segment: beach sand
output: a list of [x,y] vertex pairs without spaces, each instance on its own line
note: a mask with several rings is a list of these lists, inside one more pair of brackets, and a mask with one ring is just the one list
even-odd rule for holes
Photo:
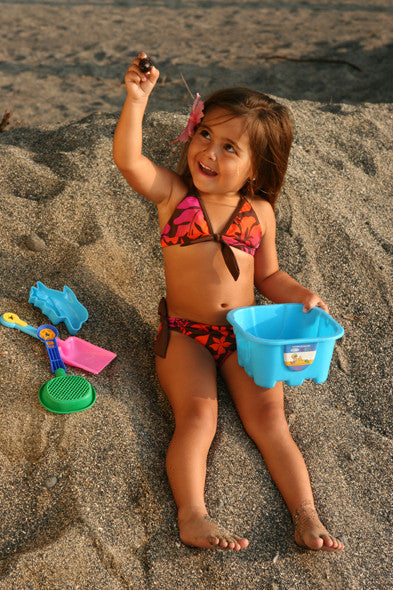
[[[0,325],[0,590],[234,589],[277,590],[335,589],[340,590],[389,589],[393,586],[392,563],[392,172],[392,5],[386,0],[375,2],[233,2],[121,1],[53,2],[0,2],[2,41],[0,49],[0,114],[12,110],[11,120],[0,135],[0,313],[13,312],[35,327],[49,320],[28,301],[30,289],[39,280],[52,289],[70,286],[90,314],[77,336],[116,353],[118,357],[98,375],[69,367],[68,374],[85,376],[97,391],[97,403],[84,412],[61,416],[47,411],[39,404],[37,392],[52,375],[42,342]],[[219,424],[209,458],[206,498],[211,515],[225,526],[250,539],[250,547],[239,553],[186,548],[178,538],[175,508],[165,473],[165,455],[174,425],[170,408],[155,376],[152,346],[158,325],[157,304],[165,288],[155,208],[131,190],[112,162],[112,137],[125,92],[122,80],[130,61],[140,49],[151,55],[162,74],[145,119],[145,152],[160,163],[174,167],[179,150],[167,146],[184,127],[191,102],[182,75],[195,95],[228,85],[248,85],[277,96],[291,108],[296,122],[296,134],[285,187],[277,211],[277,243],[281,268],[323,296],[333,317],[345,328],[344,338],[336,343],[328,380],[318,385],[307,380],[300,387],[285,387],[286,411],[291,430],[309,467],[317,507],[324,524],[345,541],[346,549],[338,555],[305,551],[294,545],[291,518],[254,445],[244,432],[227,391],[219,379]],[[61,338],[69,336],[63,323],[58,324]]]

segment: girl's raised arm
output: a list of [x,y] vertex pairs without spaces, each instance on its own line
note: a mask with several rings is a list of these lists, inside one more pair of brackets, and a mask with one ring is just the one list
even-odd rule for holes
[[153,66],[148,73],[142,73],[138,67],[141,58],[147,57],[145,53],[141,53],[133,61],[126,74],[125,79],[127,95],[115,132],[113,144],[113,154],[115,163],[127,181],[138,193],[157,204],[169,198],[176,187],[181,185],[182,181],[176,173],[166,168],[157,165],[142,154],[142,124],[144,114],[149,97],[159,77],[159,70]]

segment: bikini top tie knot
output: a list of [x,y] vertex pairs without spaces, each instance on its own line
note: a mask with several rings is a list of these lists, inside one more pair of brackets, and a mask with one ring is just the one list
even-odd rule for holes
[[192,244],[207,242],[212,241],[219,243],[221,247],[221,251],[226,265],[229,271],[235,280],[237,280],[240,272],[236,258],[234,253],[228,244],[226,243],[221,234],[212,233],[212,234],[197,237],[193,239],[185,237],[180,245],[185,246]]

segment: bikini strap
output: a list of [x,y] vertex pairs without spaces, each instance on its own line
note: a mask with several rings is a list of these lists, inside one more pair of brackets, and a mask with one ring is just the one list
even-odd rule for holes
[[154,344],[154,351],[156,355],[162,358],[166,358],[166,352],[169,340],[169,333],[168,316],[166,300],[163,296],[160,301],[158,309],[158,313],[160,317],[161,322],[160,329],[159,333]]

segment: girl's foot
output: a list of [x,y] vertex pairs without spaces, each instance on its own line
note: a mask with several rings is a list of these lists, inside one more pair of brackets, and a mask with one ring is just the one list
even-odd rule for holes
[[319,519],[318,515],[314,507],[310,505],[302,505],[295,513],[293,518],[295,526],[295,541],[299,546],[314,550],[330,551],[330,552],[344,549],[344,544],[338,539],[330,535]]
[[187,545],[204,548],[216,549],[218,548],[238,551],[247,547],[249,543],[248,539],[239,537],[221,528],[206,514],[194,511],[188,513],[184,513],[178,517],[179,533],[182,542]]

